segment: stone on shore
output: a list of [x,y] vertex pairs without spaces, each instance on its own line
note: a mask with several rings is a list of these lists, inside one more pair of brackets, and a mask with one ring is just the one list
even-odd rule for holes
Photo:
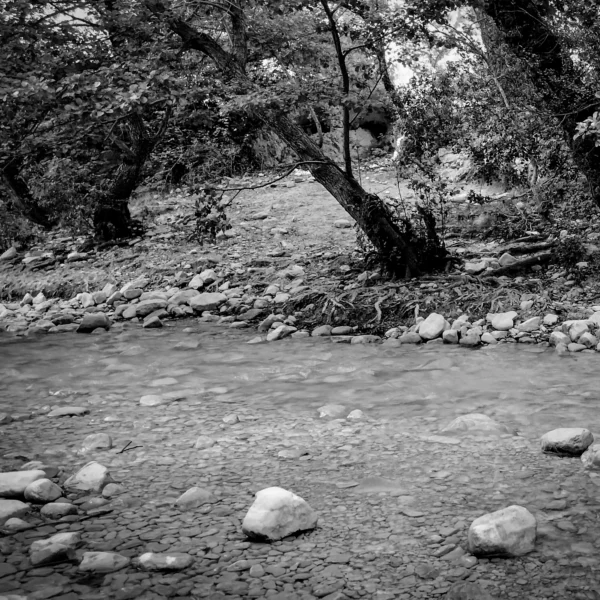
[[255,540],[277,541],[291,534],[314,529],[317,524],[318,516],[305,500],[291,492],[279,487],[271,487],[256,492],[256,498],[243,520],[242,531],[249,538]]
[[311,336],[314,337],[326,337],[331,335],[332,331],[332,326],[326,324],[317,327],[312,331]]
[[567,345],[571,342],[570,337],[566,334],[559,331],[555,331],[550,334],[549,341],[550,345],[556,346],[561,345]]
[[32,470],[16,471],[0,473],[0,498],[22,498],[27,487],[36,480],[45,479],[46,475],[43,470]]
[[534,550],[535,544],[537,523],[535,517],[525,508],[517,505],[513,505],[506,508],[481,516],[473,521],[468,531],[468,543],[470,553],[476,556],[521,556]]
[[487,317],[488,321],[490,321],[492,327],[496,330],[503,331],[507,331],[512,328],[514,324],[514,320],[518,315],[518,313],[514,311],[509,311],[503,313],[489,314]]
[[74,515],[78,513],[77,507],[75,505],[65,502],[53,502],[44,505],[40,510],[40,515],[44,520],[53,521],[59,520],[63,517],[69,515]]
[[298,330],[295,327],[283,324],[270,331],[269,332],[266,337],[267,341],[276,341],[283,338],[287,337]]
[[8,519],[21,517],[27,514],[31,507],[27,504],[18,500],[10,500],[0,499],[0,525],[4,524]]
[[471,413],[466,415],[462,415],[456,418],[440,431],[443,432],[480,432],[509,433],[509,429],[505,426],[497,422],[485,414],[477,413]]
[[0,261],[6,261],[11,260],[17,256],[17,251],[15,247],[14,246],[9,248],[0,255]]
[[85,453],[89,452],[93,450],[107,450],[112,448],[113,444],[112,438],[109,434],[105,433],[97,433],[95,434],[91,434],[86,437],[82,443],[80,450],[81,453]]
[[79,532],[64,532],[53,535],[49,538],[42,540],[36,540],[31,544],[29,552],[32,565],[37,566],[57,562],[69,561],[76,558],[75,550],[80,541],[80,536]]
[[183,553],[158,553],[148,552],[141,555],[137,560],[139,567],[146,571],[178,571],[187,568],[195,561],[191,555]]
[[62,491],[60,487],[49,479],[38,479],[27,486],[24,491],[24,496],[27,501],[45,504],[54,501],[62,496]]
[[8,532],[17,532],[27,530],[33,528],[35,526],[19,518],[13,517],[7,520],[3,525],[3,529]]
[[442,335],[443,342],[447,344],[459,344],[459,334],[457,330],[453,329],[449,329],[444,331]]
[[541,446],[543,451],[547,453],[553,453],[561,455],[579,456],[593,443],[594,438],[591,432],[584,428],[560,428],[551,431],[543,435],[541,439]]
[[336,419],[339,418],[345,418],[348,414],[348,409],[345,405],[337,404],[329,404],[319,407],[317,410],[319,418],[325,418],[327,417]]
[[111,481],[110,475],[107,468],[95,461],[90,461],[76,473],[67,479],[64,483],[65,490],[73,492],[79,491],[94,492],[101,492],[103,487]]
[[189,300],[189,305],[195,312],[200,313],[204,311],[210,311],[218,308],[227,301],[227,297],[225,294],[218,292],[211,292],[209,293],[200,293]]
[[91,333],[95,330],[100,328],[105,330],[109,330],[111,325],[107,315],[101,312],[95,312],[93,313],[85,313],[81,322],[76,330],[77,333]]
[[192,487],[178,498],[175,503],[179,510],[184,511],[191,510],[205,504],[217,502],[213,492],[205,488]]
[[541,323],[541,317],[533,317],[519,324],[517,328],[520,332],[531,332],[539,330]]
[[404,334],[398,338],[401,344],[418,344],[422,342],[422,338],[418,333],[414,332],[409,332]]
[[158,316],[150,316],[144,320],[143,324],[143,328],[162,328],[163,324],[161,320]]
[[581,455],[581,460],[583,464],[584,468],[589,469],[600,470],[600,444],[595,444],[588,447],[586,451]]
[[446,320],[442,315],[435,313],[431,313],[425,320],[420,323],[418,333],[421,338],[425,340],[432,340],[441,336],[446,326]]
[[83,572],[100,573],[111,573],[122,569],[130,564],[130,559],[120,554],[112,552],[97,552],[91,551],[83,554],[78,570]]
[[147,299],[149,300],[144,300],[135,305],[135,313],[138,318],[144,318],[151,314],[154,311],[166,308],[167,304],[167,301],[162,299]]
[[168,304],[177,306],[184,305],[188,305],[191,300],[195,297],[199,295],[198,291],[194,289],[189,289],[177,292],[168,300]]

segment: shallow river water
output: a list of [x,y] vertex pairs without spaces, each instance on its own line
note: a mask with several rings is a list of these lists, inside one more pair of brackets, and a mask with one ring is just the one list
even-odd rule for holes
[[183,391],[188,397],[217,393],[222,404],[244,402],[256,409],[284,408],[290,412],[309,413],[327,403],[343,404],[377,418],[437,417],[441,422],[469,412],[481,412],[525,435],[540,435],[552,427],[583,426],[600,431],[598,356],[583,354],[559,357],[550,349],[507,344],[475,350],[449,346],[433,346],[389,348],[379,345],[335,344],[321,338],[248,345],[249,334],[197,327],[172,327],[158,332],[132,330],[121,333],[92,336],[69,334],[35,338],[0,338],[0,412],[32,412],[44,405],[72,404],[61,397],[83,394],[88,402],[101,402],[117,393],[125,405],[138,404],[141,395]]
[[[80,516],[55,524],[43,523],[34,507],[32,529],[0,541],[0,593],[24,591],[45,599],[50,585],[65,600],[188,598],[271,598],[282,600],[344,599],[419,600],[442,597],[456,582],[466,580],[489,590],[495,598],[600,600],[600,477],[583,469],[580,459],[543,455],[538,438],[557,427],[585,427],[600,432],[597,354],[556,355],[552,349],[506,344],[476,350],[438,345],[396,347],[334,343],[325,338],[288,339],[270,343],[246,344],[255,334],[193,322],[149,331],[134,327],[97,335],[60,334],[31,338],[0,336],[0,412],[24,417],[0,426],[0,470],[14,470],[33,458],[61,467],[65,478],[92,459],[106,466],[125,491],[105,506],[109,512],[79,517],[107,499],[92,498],[78,504]],[[143,552],[184,552],[195,558],[192,566],[179,575],[141,574],[133,566],[95,581],[83,579],[75,562],[34,569],[27,558],[31,542],[70,529],[83,532],[80,550],[114,551],[133,559]],[[257,490],[276,485],[304,497],[319,514],[318,529],[271,544],[247,543],[240,524]],[[516,503],[527,508],[537,517],[536,550],[520,558],[477,560],[467,554],[468,525],[478,516]],[[455,417],[482,412],[505,427],[501,433],[443,431]],[[191,486],[209,487],[218,501],[181,513],[173,501]],[[364,411],[359,421],[319,418],[317,409],[330,403]],[[86,435],[108,432],[114,440],[112,449],[82,451]],[[51,419],[49,409],[62,406],[85,407],[88,415]],[[265,575],[253,576],[248,570],[257,564]]]

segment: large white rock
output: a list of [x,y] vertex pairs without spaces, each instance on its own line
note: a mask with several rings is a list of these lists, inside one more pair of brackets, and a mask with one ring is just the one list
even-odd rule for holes
[[551,333],[549,339],[549,343],[554,346],[558,346],[560,344],[568,345],[571,341],[570,337],[566,334],[559,331],[555,331]]
[[47,539],[34,541],[29,548],[30,560],[33,566],[37,566],[60,561],[71,560],[75,558],[75,550],[80,541],[80,536],[79,532],[67,532],[56,534]]
[[90,461],[76,473],[67,479],[64,484],[64,488],[69,491],[101,492],[102,488],[111,480],[110,475],[107,468],[95,461]]
[[276,541],[297,532],[314,529],[317,524],[318,516],[305,500],[291,492],[279,487],[271,487],[256,492],[256,498],[243,520],[242,531],[249,539]]
[[541,317],[536,316],[529,319],[525,321],[518,325],[517,329],[521,332],[531,332],[539,330],[542,321]]
[[112,552],[100,552],[90,551],[83,554],[82,559],[77,570],[84,572],[101,573],[111,573],[119,570],[129,565],[130,559],[120,554]]
[[19,498],[23,497],[26,487],[36,480],[46,478],[46,475],[44,471],[36,469],[36,470],[15,471],[0,473],[0,498]]
[[497,422],[485,414],[477,413],[472,413],[465,415],[460,415],[440,431],[445,432],[454,432],[458,431],[481,432],[509,433],[509,429],[505,426]]
[[27,514],[30,509],[29,505],[17,500],[6,500],[2,499],[0,502],[0,525],[4,524],[8,519],[21,517]]
[[482,516],[474,520],[469,529],[468,536],[469,552],[476,556],[521,556],[534,550],[535,544],[537,523],[535,517],[525,508],[517,505],[513,505],[508,507]]
[[54,501],[62,496],[62,491],[59,486],[48,479],[38,479],[27,486],[24,492],[25,499],[31,502],[41,503],[45,504]]
[[267,341],[276,341],[283,338],[287,337],[293,333],[297,331],[297,328],[289,325],[282,324],[268,333],[266,337]]
[[201,275],[202,274],[196,274],[189,283],[188,287],[194,290],[198,290],[204,287],[204,281]]
[[201,293],[193,297],[189,302],[189,306],[195,311],[199,313],[216,309],[222,304],[227,301],[227,296],[219,292],[213,292],[209,293]]
[[576,321],[568,327],[568,334],[572,342],[577,342],[581,335],[585,333],[589,332],[589,327],[587,321]]
[[169,298],[168,303],[171,305],[177,305],[175,306],[184,305],[188,305],[191,299],[200,294],[196,289],[189,289],[177,292]]
[[518,316],[518,313],[514,311],[508,311],[508,312],[492,314],[488,314],[487,318],[490,322],[492,326],[495,330],[503,331],[507,331],[512,328],[514,323],[514,319]]
[[425,320],[420,323],[419,330],[418,332],[421,338],[425,340],[431,340],[440,337],[445,329],[446,321],[442,315],[435,313],[431,313]]
[[580,456],[593,442],[594,438],[591,432],[584,428],[560,428],[551,431],[543,435],[541,439],[541,446],[543,451],[549,453],[554,453],[562,455]]

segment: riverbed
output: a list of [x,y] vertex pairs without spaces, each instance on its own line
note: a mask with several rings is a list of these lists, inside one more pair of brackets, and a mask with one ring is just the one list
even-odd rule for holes
[[[155,330],[135,328],[92,335],[65,334],[32,338],[0,337],[0,410],[18,419],[0,427],[4,470],[19,468],[27,459],[55,463],[70,474],[91,459],[105,464],[127,492],[107,505],[113,511],[83,522],[48,525],[12,536],[3,559],[19,569],[0,579],[0,591],[33,593],[52,582],[63,595],[115,597],[260,598],[283,594],[280,598],[375,598],[379,600],[441,597],[456,580],[473,581],[499,598],[598,598],[599,479],[583,470],[580,459],[542,455],[538,438],[557,427],[583,427],[599,432],[597,356],[590,354],[559,356],[548,348],[507,344],[476,349],[438,345],[394,347],[332,343],[329,338],[287,339],[271,343],[247,344],[252,334],[194,322]],[[82,530],[87,549],[109,549],[132,557],[147,550],[188,552],[197,560],[185,577],[138,573],[133,567],[90,584],[77,575],[76,565],[59,565],[41,574],[27,565],[27,544],[67,527]],[[246,542],[239,526],[256,490],[275,485],[289,489],[306,499],[320,515],[319,529],[269,545]],[[469,561],[465,551],[467,526],[479,515],[513,504],[525,505],[539,520],[536,551],[522,558]],[[220,503],[196,513],[179,513],[172,505],[175,498],[194,484],[212,488]],[[496,431],[447,431],[456,416],[481,412],[499,424]],[[82,439],[96,432],[110,433],[114,448],[81,453]],[[89,414],[58,419],[46,416],[51,409],[65,406],[85,407]],[[229,567],[242,559],[266,568],[262,578]],[[320,415],[321,406],[343,405],[342,417],[358,409],[357,420]]]

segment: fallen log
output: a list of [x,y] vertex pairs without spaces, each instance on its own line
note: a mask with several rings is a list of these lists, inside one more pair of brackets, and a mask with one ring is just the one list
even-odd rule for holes
[[497,268],[482,274],[481,277],[494,277],[521,270],[531,266],[545,264],[551,260],[553,253],[551,252],[544,252],[539,254],[527,257],[507,266]]

